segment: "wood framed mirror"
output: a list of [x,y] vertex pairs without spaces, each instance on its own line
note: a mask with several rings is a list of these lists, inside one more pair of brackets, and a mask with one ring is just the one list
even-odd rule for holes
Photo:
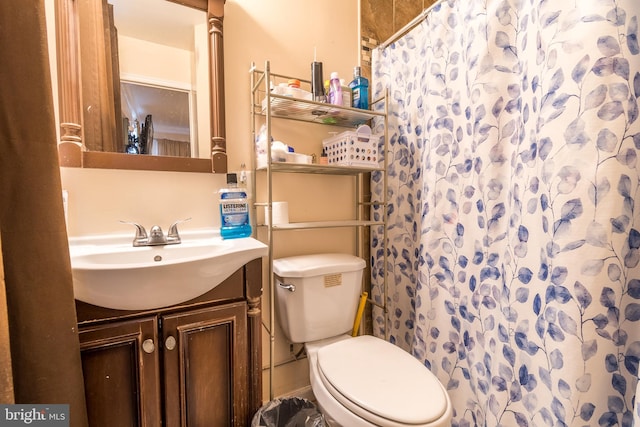
[[[58,76],[60,135],[58,149],[61,166],[72,167],[226,173],[227,167],[224,94],[224,73],[223,34],[224,0],[155,0],[204,12],[206,29],[208,68],[208,114],[210,134],[205,158],[126,154],[118,149],[113,152],[101,151],[96,145],[117,147],[126,140],[128,131],[122,124],[117,32],[113,24],[113,9],[108,0],[55,0],[56,26],[56,41]],[[88,35],[86,30],[81,31],[81,25],[91,29]]]

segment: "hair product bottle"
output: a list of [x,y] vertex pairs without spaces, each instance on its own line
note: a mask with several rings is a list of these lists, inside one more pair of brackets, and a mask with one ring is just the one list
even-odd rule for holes
[[343,97],[341,85],[339,77],[337,72],[332,72],[330,82],[329,103],[336,105],[342,106]]
[[342,106],[347,107],[351,107],[352,105],[352,89],[346,84],[344,79],[340,79],[342,95]]

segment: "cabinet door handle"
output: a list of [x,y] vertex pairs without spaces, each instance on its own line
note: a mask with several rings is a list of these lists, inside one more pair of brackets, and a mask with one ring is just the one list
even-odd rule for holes
[[173,350],[176,346],[176,339],[172,336],[170,336],[166,338],[165,343],[165,348],[168,350]]
[[144,352],[150,354],[154,352],[155,350],[155,345],[153,340],[151,339],[145,339],[142,344],[142,348]]

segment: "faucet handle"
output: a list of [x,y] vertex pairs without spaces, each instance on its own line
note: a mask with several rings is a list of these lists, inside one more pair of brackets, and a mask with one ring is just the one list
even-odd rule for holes
[[146,243],[148,238],[145,228],[141,225],[137,223],[128,221],[120,220],[119,222],[132,225],[136,227],[136,234],[133,243],[134,246],[140,245]]
[[174,222],[170,227],[167,234],[167,238],[170,239],[177,239],[179,242],[180,238],[177,226],[178,224],[189,221],[193,218],[190,217],[185,219]]

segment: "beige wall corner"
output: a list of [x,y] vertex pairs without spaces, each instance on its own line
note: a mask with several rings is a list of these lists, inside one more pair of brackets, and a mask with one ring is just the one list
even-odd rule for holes
[[10,350],[10,341],[8,321],[6,294],[4,275],[4,269],[2,259],[2,252],[1,235],[0,238],[0,403],[7,404],[14,403],[14,394],[12,370]]

